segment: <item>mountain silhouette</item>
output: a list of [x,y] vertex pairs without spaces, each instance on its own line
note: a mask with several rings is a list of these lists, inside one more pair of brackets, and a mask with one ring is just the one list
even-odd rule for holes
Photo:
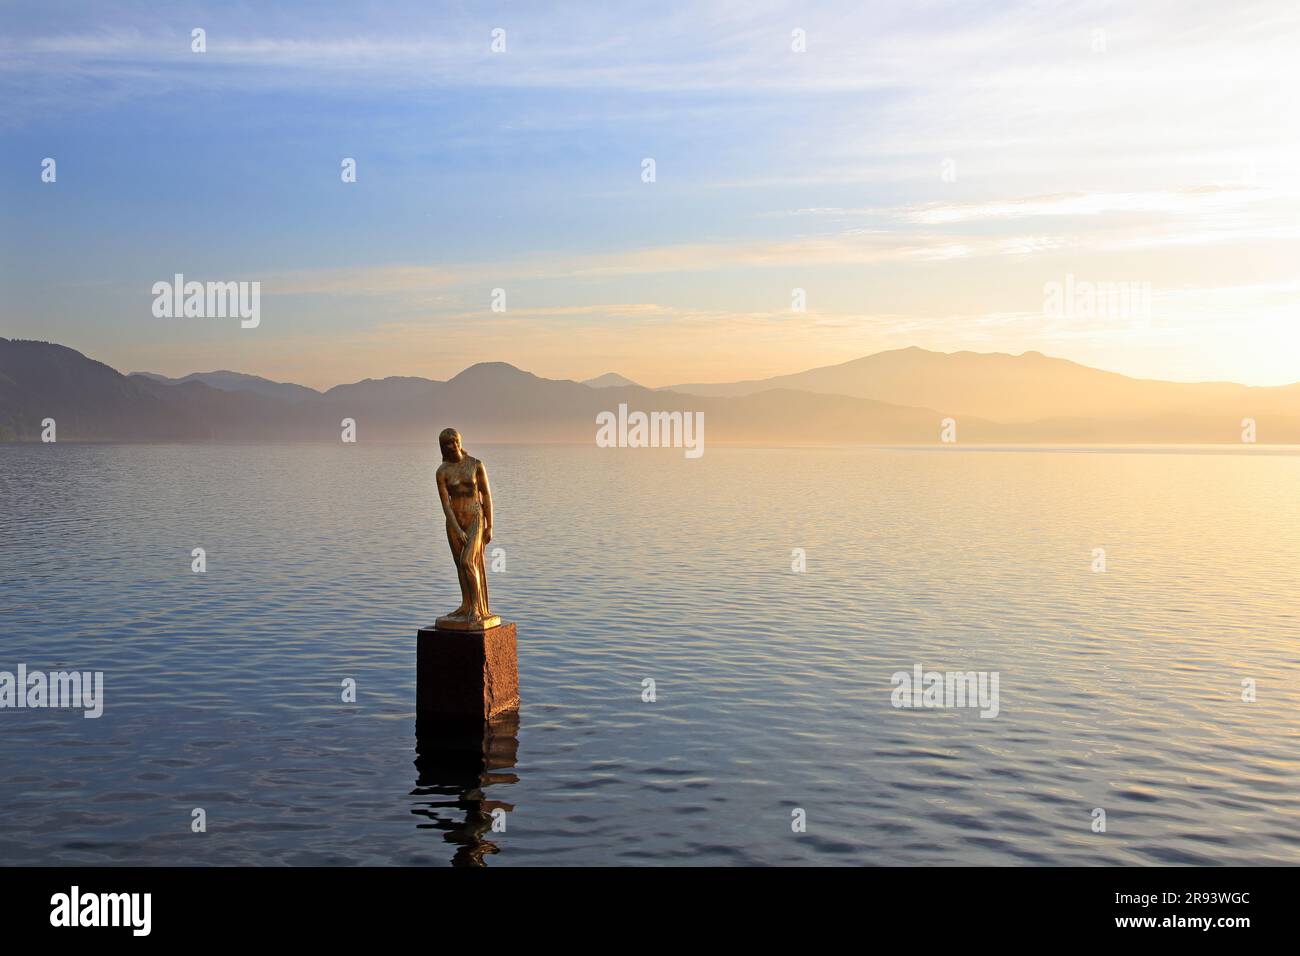
[[707,442],[782,445],[840,443],[937,444],[943,418],[956,419],[960,443],[1240,442],[1243,418],[1255,418],[1260,442],[1300,443],[1300,385],[1260,389],[1229,383],[1173,383],[1134,379],[1038,354],[937,353],[915,348],[882,353],[839,365],[765,380],[652,389],[633,384],[593,384],[542,378],[503,362],[479,362],[446,381],[414,377],[374,378],[321,391],[228,371],[197,373],[177,379],[146,373],[125,375],[70,348],[52,343],[0,339],[0,441],[39,441],[42,419],[55,418],[59,441],[338,440],[343,419],[355,421],[358,440],[434,441],[441,428],[452,424],[481,442],[594,442],[597,415],[626,403],[629,411],[704,412]]
[[637,386],[637,383],[618,373],[610,372],[594,378],[584,380],[582,384],[595,388],[617,387],[630,386]]
[[1300,414],[1300,384],[1277,387],[1252,387],[1228,382],[1182,383],[1136,379],[1032,351],[1021,354],[960,352],[942,353],[914,347],[875,354],[837,365],[767,379],[715,384],[669,385],[668,390],[706,396],[742,396],[777,388],[859,397],[898,404],[915,405],[982,417],[1005,423],[1030,423],[1048,420],[1071,420],[1073,433],[1089,431],[1090,422],[1104,432],[1143,421],[1182,420],[1184,430],[1200,419],[1206,430],[1206,440],[1226,440],[1219,433],[1223,419],[1261,416],[1293,418]]
[[195,381],[223,391],[248,393],[294,401],[308,401],[320,395],[316,390],[296,384],[274,382],[258,376],[224,370],[204,373],[195,373],[179,378],[170,378],[155,373],[143,372],[131,373],[130,377],[144,377],[166,384],[183,384]]

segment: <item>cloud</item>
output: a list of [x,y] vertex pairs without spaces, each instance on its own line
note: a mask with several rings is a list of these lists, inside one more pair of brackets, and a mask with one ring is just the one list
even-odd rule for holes
[[[194,4],[165,19],[133,3],[111,1],[0,20],[0,117],[32,130],[21,146],[41,157],[48,141],[92,157],[102,147],[140,222],[166,222],[188,195],[186,253],[220,270],[219,256],[259,264],[265,293],[310,330],[318,362],[329,330],[343,368],[375,328],[455,327],[465,357],[489,330],[559,366],[576,327],[614,359],[642,347],[670,364],[716,362],[717,344],[691,331],[677,347],[651,342],[656,327],[754,333],[735,345],[748,373],[916,337],[929,346],[1054,335],[1024,311],[1048,264],[1054,274],[1146,270],[1157,287],[1227,286],[1249,272],[1263,281],[1294,261],[1300,205],[1289,184],[1300,161],[1297,48],[1300,10],[1291,2],[1140,4],[974,4],[938,9],[930,4],[610,4],[559,11],[552,7],[395,4],[372,6]],[[85,190],[76,209],[18,225],[73,237],[92,263],[161,263],[171,251],[142,245],[121,254],[85,223],[118,222],[124,198]],[[247,216],[248,247],[235,259],[221,202],[302,175],[274,197],[276,216]],[[237,145],[238,175],[225,185],[209,168],[186,179],[185,160],[212,142]],[[794,281],[814,283],[821,312],[798,318],[761,309]],[[340,202],[336,161],[359,141],[372,150],[362,185]],[[330,258],[364,235],[364,264],[311,269],[313,251],[328,247]],[[137,130],[164,131],[166,148],[137,159],[123,143]],[[661,158],[659,183],[628,195],[643,155]],[[512,312],[498,317],[483,312],[492,287],[508,288]],[[208,53],[190,52],[190,24],[208,29]],[[11,276],[34,288],[24,258],[15,249]],[[507,29],[508,53],[489,52],[491,29]],[[35,310],[54,311],[48,285],[29,296]],[[1182,361],[1215,348],[1208,338],[1187,343]],[[629,375],[662,380],[651,365],[620,364]],[[790,50],[793,28],[807,30],[807,53]],[[85,162],[67,192],[93,182]],[[74,293],[91,266],[56,291]]]
[[995,201],[981,201],[965,203],[932,203],[909,207],[895,212],[902,221],[930,225],[990,220],[1008,220],[1050,216],[1067,217],[1091,217],[1109,213],[1154,212],[1173,214],[1198,213],[1256,202],[1269,196],[1259,187],[1211,185],[1177,190],[1122,193],[1073,193]]

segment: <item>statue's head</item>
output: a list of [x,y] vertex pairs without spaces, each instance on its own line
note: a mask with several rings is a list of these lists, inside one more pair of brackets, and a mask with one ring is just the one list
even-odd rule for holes
[[463,451],[461,445],[461,435],[456,429],[448,427],[439,434],[439,442],[444,462],[459,462],[463,457]]

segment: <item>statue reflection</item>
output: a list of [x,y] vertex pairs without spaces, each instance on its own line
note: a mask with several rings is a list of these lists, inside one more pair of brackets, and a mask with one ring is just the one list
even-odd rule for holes
[[489,836],[504,829],[506,815],[514,809],[514,804],[486,797],[487,789],[515,783],[519,777],[509,771],[517,762],[519,711],[512,711],[485,722],[422,714],[416,720],[416,757],[417,781],[412,796],[431,798],[416,805],[411,813],[428,818],[429,822],[416,824],[419,828],[441,830],[445,841],[457,847],[451,859],[452,866],[485,867],[484,857],[501,851]]

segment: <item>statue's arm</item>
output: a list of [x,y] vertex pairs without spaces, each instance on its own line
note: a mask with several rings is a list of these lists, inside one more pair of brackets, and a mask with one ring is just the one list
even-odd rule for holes
[[440,470],[436,475],[436,483],[442,507],[447,520],[455,531],[458,538],[465,538],[465,533],[460,527],[452,510],[444,474]]
[[484,523],[485,542],[491,542],[493,523],[493,509],[491,493],[488,478],[485,467],[480,460],[477,468],[479,485],[480,485]]

